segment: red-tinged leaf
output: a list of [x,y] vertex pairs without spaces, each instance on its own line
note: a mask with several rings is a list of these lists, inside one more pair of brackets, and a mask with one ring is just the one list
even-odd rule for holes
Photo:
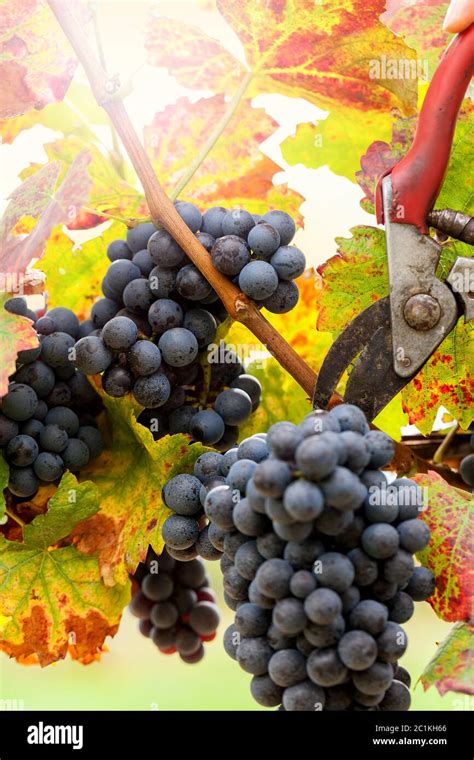
[[[457,122],[448,170],[439,196],[436,202],[436,208],[449,207],[472,215],[474,211],[474,200],[471,177],[465,166],[471,166],[474,159],[474,106],[468,98],[463,103]],[[378,179],[407,153],[411,145],[416,127],[416,117],[396,117],[393,123],[391,144],[381,141],[372,143],[360,161],[361,169],[355,176],[365,194],[362,204],[366,211],[374,213],[374,195]]]
[[[304,198],[284,185],[273,185],[273,176],[282,169],[262,153],[260,146],[277,128],[276,122],[262,109],[254,109],[246,99],[228,126],[180,196],[202,204],[203,209],[209,205],[242,206],[255,213],[263,213],[273,206],[287,211],[301,224],[302,220],[298,210]],[[155,115],[151,124],[145,128],[145,145],[160,178],[171,190],[185,174],[196,153],[210,124],[219,121],[225,112],[226,104],[223,94],[207,98],[203,98],[193,104],[185,96]]]
[[449,622],[472,619],[473,610],[472,605],[473,601],[472,592],[474,581],[474,567],[472,563],[472,540],[474,533],[474,499],[472,495],[451,486],[437,473],[431,471],[426,474],[418,474],[414,478],[418,484],[428,491],[424,501],[423,519],[431,529],[431,539],[429,545],[417,555],[421,563],[434,573],[437,585],[435,593],[429,601],[438,617]]
[[152,65],[166,68],[173,73],[177,80],[186,87],[202,90],[206,89],[230,92],[236,89],[245,72],[244,67],[234,56],[227,51],[217,39],[208,36],[205,32],[194,26],[159,16],[153,18],[148,26],[145,44],[148,55],[148,62]]
[[34,109],[13,118],[0,119],[0,136],[2,144],[11,144],[20,133],[35,126],[40,125],[58,132],[62,132],[64,136],[75,135],[89,141],[95,141],[97,137],[94,131],[94,125],[104,126],[109,122],[104,110],[96,102],[89,85],[72,81],[65,100],[50,104],[39,110]]
[[69,230],[83,230],[95,227],[108,220],[108,217],[100,215],[81,209],[75,214],[75,218],[66,225]]
[[410,384],[405,387],[402,392],[404,407],[408,413],[410,424],[416,424],[422,433],[427,434],[431,432],[439,407],[444,406],[460,424],[463,429],[468,429],[474,417],[474,371],[472,359],[474,355],[474,328],[472,324],[465,324],[462,317],[454,328]]
[[[74,219],[77,214],[78,210],[87,198],[90,190],[91,184],[87,171],[87,167],[90,161],[90,154],[86,151],[82,151],[75,159],[60,186],[47,205],[43,207],[40,219],[30,234],[25,239],[21,236],[10,237],[5,247],[2,259],[2,266],[6,267],[8,271],[24,271],[33,258],[41,258],[46,243],[54,227],[62,222]],[[36,173],[23,184],[35,184],[34,180],[38,173]],[[54,162],[55,168],[58,162]]]
[[[73,165],[78,155],[87,150],[90,159],[87,169],[90,188],[87,198],[86,209],[81,209],[80,203],[74,203],[69,218],[65,220],[69,228],[86,229],[87,225],[95,226],[105,220],[101,212],[124,218],[135,218],[149,215],[143,195],[132,185],[120,177],[113,163],[92,141],[72,133],[67,136],[45,145],[44,148],[50,162],[59,162],[60,168],[59,179],[63,180]],[[20,174],[23,179],[39,171],[38,164],[31,165]]]
[[122,611],[130,597],[130,584],[127,578],[123,584],[108,588],[102,581],[97,557],[84,555],[73,546],[60,546],[62,542],[79,522],[86,520],[96,513],[100,507],[98,490],[92,482],[79,483],[71,473],[66,473],[54,495],[49,500],[46,513],[38,515],[23,530],[23,540],[11,541],[0,535],[0,649],[23,662],[26,658],[45,666],[66,656],[70,643],[74,642],[74,657],[88,663],[99,655],[106,637],[116,635]]
[[[474,695],[474,681],[473,677],[474,665],[474,628],[467,623],[458,623],[452,629],[446,638],[439,647],[433,658],[424,670],[420,678],[425,690],[434,685],[442,696],[449,691],[470,695]],[[453,706],[453,709],[463,709],[463,702],[459,707]]]
[[443,30],[443,22],[449,4],[447,0],[425,0],[421,4],[416,0],[387,0],[387,10],[381,17],[382,22],[396,34],[403,38],[410,47],[417,51],[420,70],[420,75],[427,79],[431,79],[442,53],[448,45],[451,35]]
[[55,185],[59,175],[60,167],[59,162],[50,162],[44,166],[32,176],[27,179],[13,191],[9,197],[9,203],[0,223],[0,240],[2,268],[5,269],[4,258],[4,253],[8,246],[10,236],[14,228],[22,217],[27,215],[36,218],[44,211],[51,199]]
[[30,319],[10,313],[4,308],[4,304],[8,297],[0,296],[0,355],[2,359],[0,371],[0,398],[7,393],[9,378],[14,372],[16,359],[19,351],[35,348],[38,346],[38,339],[32,323]]
[[[73,76],[76,66],[70,47],[45,0],[4,0],[2,4],[2,14],[0,24],[0,78],[2,82],[0,98],[0,117],[12,117],[20,115],[31,109],[38,109],[63,98]],[[82,24],[87,17],[85,4],[77,3]]]
[[[382,71],[374,74],[371,70],[382,58],[408,62],[414,60],[416,54],[380,22],[379,16],[385,9],[384,0],[358,0],[345,4],[331,0],[322,4],[309,0],[295,0],[291,3],[283,3],[279,0],[255,0],[251,3],[242,3],[235,0],[218,0],[217,7],[239,38],[244,48],[247,68],[253,75],[249,90],[252,95],[262,92],[277,92],[294,97],[301,97],[330,109],[348,105],[355,110],[386,109],[395,104],[407,112],[413,112],[416,104],[416,79],[400,77],[390,78]],[[235,90],[245,71],[242,66],[220,43],[182,21],[167,21],[157,16],[149,25],[146,45],[151,63],[166,67],[184,86],[226,92]]]
[[368,213],[375,213],[375,190],[380,177],[397,163],[409,149],[415,132],[416,120],[412,117],[405,118],[398,118],[393,122],[392,133],[392,139],[390,145],[382,141],[377,141],[371,144],[365,154],[360,159],[361,170],[356,173],[356,180],[366,195],[361,204]]

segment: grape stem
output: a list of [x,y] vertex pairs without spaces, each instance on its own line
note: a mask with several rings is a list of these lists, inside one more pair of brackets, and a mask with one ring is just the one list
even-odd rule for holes
[[440,445],[436,451],[433,457],[433,462],[437,464],[442,463],[446,452],[450,445],[459,427],[459,423],[456,422],[448,431]]
[[[167,230],[205,277],[218,294],[231,318],[244,324],[261,342],[303,389],[312,399],[317,376],[314,371],[270,324],[251,300],[213,266],[210,255],[183,221],[163,189],[120,97],[120,86],[115,79],[109,77],[82,28],[73,15],[72,4],[63,0],[48,0],[48,4],[62,28],[85,71],[95,98],[108,114],[142,185],[152,220]],[[447,468],[429,462],[416,456],[410,448],[402,443],[396,443],[396,452],[392,467],[401,472],[426,472],[430,469],[439,472],[448,482],[461,487],[465,486],[458,474]],[[250,71],[242,81],[223,118],[228,122],[235,111],[252,76]],[[199,155],[205,157],[218,138],[216,127],[215,139],[213,134]],[[341,399],[334,396],[333,402]]]
[[[117,172],[121,179],[125,180],[125,175],[124,160],[114,123],[110,122],[110,130],[112,142],[112,151],[109,151],[110,158]],[[106,69],[105,55],[98,21],[97,2],[89,3],[91,9],[92,21],[99,60],[104,70]]]
[[166,229],[183,249],[217,292],[231,317],[247,326],[311,397],[316,379],[315,373],[270,324],[251,301],[243,294],[221,273],[213,266],[210,256],[181,218],[159,182],[149,159],[140,141],[122,101],[113,94],[114,87],[88,39],[74,17],[71,5],[63,0],[48,0],[51,8],[84,68],[96,100],[107,112],[121,140],[142,184],[152,219]]
[[225,112],[220,120],[201,149],[183,177],[172,191],[171,196],[171,200],[176,200],[192,178],[220,137],[235,113],[241,101],[253,78],[253,72],[249,71],[243,78],[233,97],[229,102]]
[[7,515],[21,527],[25,527],[26,523],[18,516],[8,508],[6,508],[5,511]]

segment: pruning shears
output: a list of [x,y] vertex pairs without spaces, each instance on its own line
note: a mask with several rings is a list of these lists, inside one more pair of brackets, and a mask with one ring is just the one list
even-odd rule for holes
[[327,406],[344,372],[355,359],[347,384],[344,399],[361,407],[369,419],[373,419],[386,405],[420,370],[464,313],[466,322],[474,319],[474,258],[458,257],[444,282],[435,275],[442,247],[429,233],[430,225],[474,245],[474,219],[455,211],[431,211],[442,186],[450,156],[459,109],[474,72],[474,23],[455,38],[445,52],[429,86],[421,109],[413,142],[407,154],[379,179],[376,192],[377,223],[384,224],[389,278],[389,295],[374,303],[355,318],[336,339],[326,357],[318,377],[313,405],[323,408]]

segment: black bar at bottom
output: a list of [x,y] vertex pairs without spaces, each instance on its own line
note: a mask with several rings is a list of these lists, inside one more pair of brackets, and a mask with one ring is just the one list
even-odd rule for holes
[[363,712],[286,713],[282,712],[210,712],[206,711],[152,712],[12,712],[0,712],[0,760],[14,760],[25,757],[95,757],[107,755],[112,760],[131,757],[187,754],[191,757],[226,758],[230,755],[239,755],[244,759],[264,748],[267,759],[271,750],[288,755],[291,760],[329,753],[333,757],[364,757],[449,758],[473,760],[471,721],[468,712],[419,712],[397,713]]

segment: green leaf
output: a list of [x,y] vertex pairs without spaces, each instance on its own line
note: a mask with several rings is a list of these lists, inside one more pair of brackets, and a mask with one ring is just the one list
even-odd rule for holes
[[68,535],[79,522],[99,510],[98,489],[90,482],[79,483],[69,472],[62,479],[57,491],[50,501],[47,514],[37,516],[24,530],[24,543],[13,542],[0,535],[0,648],[10,656],[23,661],[31,656],[43,666],[65,657],[71,644],[73,656],[86,662],[98,657],[106,636],[116,634],[122,610],[130,598],[130,584],[127,579],[124,584],[108,588],[102,581],[97,557],[84,555],[73,546],[58,548],[55,544]]
[[354,121],[352,111],[341,109],[334,114],[330,113],[325,120],[312,124],[301,124],[297,127],[296,134],[283,141],[281,147],[283,157],[287,163],[293,166],[301,164],[307,168],[314,169],[327,165],[333,173],[345,177],[354,182],[356,173],[360,170],[360,156],[364,154],[374,139],[390,140],[392,118],[389,112],[372,111],[365,114],[362,122]]
[[434,685],[440,694],[444,695],[447,691],[451,691],[470,695],[474,695],[473,672],[474,628],[467,623],[458,623],[452,629],[446,638],[441,644],[433,658],[424,670],[420,678],[425,690]]
[[352,238],[337,238],[338,253],[318,268],[321,289],[318,295],[317,308],[318,312],[317,325],[318,330],[339,333],[362,311],[373,303],[388,294],[388,280],[384,230],[367,226],[360,226],[351,228]]
[[100,506],[98,489],[92,482],[88,481],[79,484],[74,475],[67,471],[63,476],[56,492],[49,500],[47,512],[43,515],[39,515],[29,524],[24,527],[23,531],[24,543],[27,547],[45,550],[69,535],[74,527],[80,522],[87,519],[98,512]]
[[149,544],[160,554],[164,544],[161,534],[162,524],[170,512],[162,500],[162,489],[168,479],[194,465],[195,460],[205,449],[199,444],[189,445],[189,437],[182,435],[165,436],[155,442],[149,429],[138,423],[136,417],[142,408],[127,397],[116,399],[107,396],[101,388],[98,380],[97,387],[108,413],[103,433],[106,443],[106,449],[101,456],[81,471],[81,475],[93,481],[99,489],[101,500],[101,509],[99,513],[81,524],[73,531],[73,539],[78,548],[87,553],[98,553],[103,579],[108,584],[125,583],[129,572],[134,572],[139,562],[144,560]]
[[436,591],[429,601],[437,615],[444,620],[451,622],[470,619],[472,615],[472,581],[473,577],[472,558],[472,538],[474,534],[474,496],[451,486],[437,473],[431,471],[427,474],[418,474],[414,478],[418,484],[426,490],[423,518],[431,530],[431,540],[427,547],[418,554],[419,561],[434,573],[436,580]]

